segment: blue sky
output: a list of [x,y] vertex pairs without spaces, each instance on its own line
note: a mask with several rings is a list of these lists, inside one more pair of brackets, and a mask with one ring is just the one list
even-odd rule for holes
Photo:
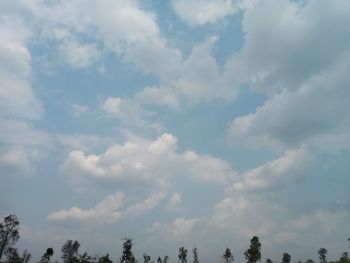
[[218,262],[227,246],[240,261],[252,235],[259,235],[263,245],[263,257],[279,261],[284,251],[290,253],[294,261],[316,258],[319,247],[328,248],[330,258],[337,258],[348,246],[350,211],[349,187],[350,155],[349,75],[350,55],[350,2],[346,0],[329,1],[247,0],[175,0],[167,1],[107,0],[99,1],[87,0],[67,1],[15,0],[0,2],[0,215],[17,214],[21,223],[20,249],[28,248],[36,259],[49,247],[53,247],[58,259],[61,246],[68,239],[77,239],[89,253],[110,253],[115,261],[120,255],[123,236],[133,238],[137,257],[141,259],[143,251],[154,257],[169,255],[171,261],[176,261],[178,246],[198,247],[201,262]]

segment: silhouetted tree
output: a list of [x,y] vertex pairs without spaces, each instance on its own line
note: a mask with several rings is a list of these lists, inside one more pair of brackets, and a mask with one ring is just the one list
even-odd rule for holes
[[150,256],[145,253],[143,254],[144,262],[145,263],[149,263],[151,259],[151,256]]
[[256,263],[256,262],[261,260],[261,251],[260,253],[261,247],[261,243],[259,242],[259,238],[256,236],[254,236],[250,241],[251,243],[250,248],[245,251],[244,254],[247,261],[247,263]]
[[348,256],[348,252],[343,252],[340,258],[340,261],[343,262],[347,262],[349,260]]
[[271,259],[269,257],[267,260],[266,258],[266,263],[273,263]]
[[78,262],[81,263],[95,263],[96,261],[96,257],[93,257],[87,254],[89,253],[85,252],[81,255],[78,255]]
[[123,247],[123,253],[121,259],[120,257],[120,262],[123,263],[123,262],[128,263],[135,263],[136,261],[135,257],[132,251],[132,239],[125,238],[124,240]]
[[4,253],[11,253],[12,249],[8,252],[6,251],[18,241],[19,237],[18,228],[19,222],[16,216],[14,215],[10,215],[6,217],[5,217],[3,222],[0,223],[0,260]]
[[326,254],[327,256],[327,250],[324,248],[320,248],[318,252],[320,261],[320,263],[327,263]]
[[193,263],[201,263],[199,261],[198,250],[196,246],[195,249],[194,247],[192,251],[193,253]]
[[222,257],[224,261],[224,263],[230,263],[234,261],[234,259],[233,255],[230,250],[229,248],[226,248],[225,252]]
[[113,263],[113,261],[109,259],[109,254],[108,253],[104,256],[103,256],[98,259],[98,263]]
[[163,263],[168,263],[169,257],[167,256],[166,255],[163,259]]
[[53,248],[47,248],[46,252],[42,255],[40,262],[43,263],[48,263],[50,262],[50,258],[54,253]]
[[28,263],[30,261],[31,257],[31,253],[30,253],[26,250],[24,250],[20,259],[20,262],[23,263]]
[[187,263],[187,251],[188,253],[187,249],[183,248],[185,247],[180,247],[179,250],[178,259],[179,257],[179,262],[182,263]]
[[63,246],[61,250],[62,254],[61,258],[62,258],[64,263],[76,263],[79,261],[78,256],[78,252],[80,245],[78,241],[67,240],[65,244]]
[[6,249],[5,254],[7,259],[7,263],[19,263],[21,261],[21,257],[20,259],[17,249],[12,247],[10,247]]
[[283,256],[281,260],[281,263],[290,263],[291,259],[291,256],[287,253],[283,253]]
[[304,263],[313,263],[315,262],[311,259],[309,259]]

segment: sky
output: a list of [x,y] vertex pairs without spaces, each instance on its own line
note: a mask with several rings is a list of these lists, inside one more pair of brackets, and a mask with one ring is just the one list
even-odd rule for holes
[[56,260],[60,258],[60,249],[67,239],[79,240],[82,252],[109,254],[115,262],[121,256],[123,237],[133,238],[135,256],[141,261],[144,251],[154,258],[167,255],[176,263],[178,247],[198,248],[200,262],[220,262],[226,247],[230,248],[237,262],[243,261],[243,254],[252,236],[257,235],[262,243],[262,258],[280,262],[283,252],[288,252],[294,262],[318,258],[317,252],[320,247],[326,247],[330,259],[337,259],[343,251],[349,250],[350,223],[350,113],[350,1],[346,0],[143,0],[44,0],[14,0],[0,2],[0,217],[16,214],[20,222],[20,239],[16,246],[21,250],[28,249],[37,261],[49,246],[54,248]]

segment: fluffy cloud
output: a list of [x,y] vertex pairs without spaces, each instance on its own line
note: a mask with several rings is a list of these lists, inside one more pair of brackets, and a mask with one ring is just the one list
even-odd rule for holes
[[[324,143],[334,149],[344,149],[345,132],[350,126],[350,120],[345,111],[349,103],[348,86],[349,78],[347,71],[350,62],[348,58],[350,41],[349,34],[349,28],[345,26],[348,22],[350,7],[349,3],[343,0],[339,3],[340,7],[327,1],[309,1],[304,4],[294,1],[271,1],[256,1],[245,11],[243,25],[245,36],[245,44],[242,50],[234,56],[228,64],[225,73],[231,73],[233,83],[240,85],[245,82],[250,84],[252,88],[265,92],[268,98],[264,104],[257,108],[255,112],[248,115],[237,117],[232,123],[229,129],[229,140],[234,144],[238,144],[251,148],[265,147],[280,148],[291,148],[310,143],[325,150]],[[262,24],[261,17],[267,18]],[[328,38],[323,38],[326,31]],[[328,19],[335,23],[327,23]],[[320,15],[322,11],[327,16]],[[338,140],[334,138],[344,138]]]
[[182,209],[183,201],[180,193],[174,193],[170,198],[168,203],[166,207],[166,208],[171,211],[178,211]]
[[191,25],[202,25],[215,22],[219,19],[224,17],[228,15],[232,15],[238,11],[239,3],[241,1],[233,0],[207,0],[203,1],[199,0],[190,1],[182,0],[172,0],[172,5],[176,14],[183,20]]
[[115,223],[120,221],[120,220],[138,217],[158,206],[160,202],[164,199],[165,195],[164,193],[155,193],[150,195],[144,200],[142,202],[126,206],[127,202],[125,194],[122,192],[117,192],[113,195],[109,195],[100,202],[93,208],[85,210],[78,207],[73,207],[68,210],[63,210],[52,213],[48,216],[48,221],[65,222],[96,223]]
[[30,34],[28,29],[19,18],[10,16],[1,16],[0,12],[0,80],[1,84],[0,89],[0,109],[2,116],[11,117],[19,117],[29,119],[37,119],[41,117],[43,110],[39,101],[33,93],[30,83],[31,65],[31,56],[29,50],[26,48],[25,43]]
[[27,176],[32,174],[33,170],[31,166],[31,160],[32,162],[35,158],[35,154],[36,155],[35,151],[29,151],[23,148],[13,148],[0,154],[0,175],[8,176],[11,175],[17,174]]
[[298,149],[286,151],[283,156],[276,160],[268,162],[260,166],[249,171],[245,172],[241,175],[242,179],[238,181],[233,184],[232,190],[245,191],[256,191],[269,189],[279,187],[285,186],[289,182],[309,175],[313,166],[313,159],[310,155],[312,154],[304,148],[300,148]]
[[224,161],[211,156],[201,155],[191,151],[183,152],[177,152],[177,138],[170,134],[165,133],[153,141],[140,138],[131,142],[127,142],[123,145],[116,145],[108,148],[105,153],[99,155],[93,154],[86,154],[81,151],[72,151],[64,162],[61,167],[61,172],[70,178],[78,187],[82,187],[91,180],[96,181],[139,183],[148,183],[153,185],[168,186],[170,177],[177,176],[186,176],[202,182],[212,182],[221,183],[225,181],[234,174],[229,165]]
[[98,60],[100,56],[100,52],[95,44],[81,44],[76,41],[67,41],[60,45],[59,49],[63,55],[65,59],[72,67],[79,68],[84,68],[89,66],[93,64]]

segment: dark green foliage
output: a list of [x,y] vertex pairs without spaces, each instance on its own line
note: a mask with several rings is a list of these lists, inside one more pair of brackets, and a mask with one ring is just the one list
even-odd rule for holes
[[256,236],[254,236],[250,241],[251,243],[250,248],[246,250],[244,254],[247,261],[247,263],[256,263],[256,262],[261,260],[261,243],[259,242],[259,238]]
[[185,247],[180,247],[179,250],[178,259],[179,257],[179,262],[182,263],[187,263],[187,251],[188,253],[187,249],[183,248]]
[[100,263],[113,263],[113,261],[109,259],[109,254],[107,253],[106,255],[99,258],[97,262]]
[[123,263],[123,262],[128,263],[135,263],[136,261],[135,257],[132,251],[132,239],[125,238],[124,240],[123,247],[123,253],[121,259],[120,257],[120,262]]
[[150,256],[145,253],[143,254],[144,262],[145,263],[149,263],[151,259],[151,256]]
[[320,263],[327,263],[326,254],[327,256],[327,250],[324,248],[320,248],[318,252],[320,261]]
[[225,252],[222,257],[224,261],[224,263],[230,263],[234,261],[234,259],[233,255],[230,250],[229,248],[226,248]]
[[5,252],[5,253],[7,260],[8,263],[19,263],[20,261],[20,259],[17,249],[12,247],[9,247]]
[[196,246],[192,251],[193,253],[193,263],[199,263],[199,261],[198,250]]
[[12,247],[18,240],[19,239],[19,235],[18,228],[19,222],[16,216],[14,215],[10,215],[6,217],[5,217],[3,222],[0,223],[0,260],[4,253],[10,253],[14,252],[10,249],[8,252],[8,249]]
[[281,263],[290,263],[291,261],[291,256],[287,253],[283,253],[283,257],[282,258]]
[[267,260],[266,258],[266,263],[273,263],[271,259],[269,257]]
[[61,258],[62,258],[64,263],[75,263],[79,262],[78,253],[78,252],[80,245],[78,241],[67,240],[65,244],[63,246],[61,250],[62,254]]
[[91,256],[86,253],[88,252],[84,252],[83,254],[78,256],[78,262],[81,263],[94,263],[96,262],[96,258]]
[[54,253],[53,248],[47,248],[46,252],[42,255],[40,262],[44,263],[48,263],[50,262],[50,258]]

